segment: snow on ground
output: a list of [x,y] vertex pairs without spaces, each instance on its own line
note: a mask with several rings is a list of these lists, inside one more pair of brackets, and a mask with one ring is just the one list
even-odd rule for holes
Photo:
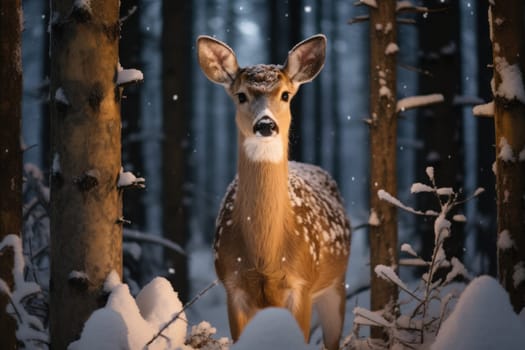
[[[94,312],[86,323],[79,340],[72,343],[67,349],[72,350],[111,349],[142,349],[164,325],[182,310],[182,305],[167,279],[158,277],[154,279],[142,289],[135,299],[131,295],[128,286],[120,282],[118,275],[113,271],[108,277],[104,288],[111,292],[105,307]],[[148,348],[152,350],[176,349],[184,346],[187,329],[184,313],[180,313],[180,319],[173,323],[163,332],[163,336],[156,339]]]
[[[495,279],[484,276],[473,280],[461,294],[464,284],[453,283],[442,290],[442,300],[450,300],[449,296],[462,294],[456,304],[453,300],[449,305],[449,310],[454,310],[445,321],[434,343],[433,335],[427,339],[420,349],[426,348],[433,343],[431,350],[452,349],[464,350],[503,349],[521,349],[525,341],[525,311],[519,318],[513,311],[506,293]],[[95,312],[85,325],[81,339],[70,346],[71,350],[96,349],[140,349],[175,314],[183,307],[166,279],[156,278],[142,290],[134,300],[127,286],[121,283],[115,273],[109,277],[105,288],[111,292],[106,307]],[[315,311],[312,318],[312,328],[310,344],[304,343],[302,334],[292,315],[286,309],[270,308],[259,312],[246,327],[238,342],[232,346],[232,350],[255,349],[320,349],[322,342],[322,332]],[[159,338],[151,349],[192,349],[183,344],[189,327],[193,333],[199,333],[198,329],[203,328],[209,329],[215,339],[222,337],[230,337],[224,288],[219,285],[204,294],[186,310],[188,322],[179,320],[165,332],[166,338]],[[347,279],[347,294],[351,295],[347,302],[342,339],[351,334],[354,318],[354,310],[368,311],[370,294],[368,289],[370,268],[368,264],[368,250],[366,246],[366,232],[361,230],[354,233]],[[190,275],[194,295],[214,281],[216,277],[213,266],[212,248],[190,249]],[[416,301],[403,294],[401,312],[406,313]],[[430,304],[430,312],[438,316],[443,306],[437,301]],[[406,284],[406,290],[414,290],[419,282],[413,281]],[[369,328],[361,327],[360,337],[368,337]],[[209,349],[223,349],[215,346]],[[165,339],[171,339],[168,345]]]
[[294,318],[288,310],[279,308],[268,308],[257,313],[250,323],[246,327],[237,343],[232,348],[232,350],[245,350],[292,349],[296,350],[309,349],[318,349],[317,346],[305,344],[303,336]]
[[513,310],[506,292],[496,280],[488,276],[482,276],[475,279],[466,287],[457,303],[455,308],[451,315],[445,320],[431,349],[436,350],[445,350],[449,349],[462,350],[474,350],[494,349],[519,350],[524,348],[525,340],[525,327]]

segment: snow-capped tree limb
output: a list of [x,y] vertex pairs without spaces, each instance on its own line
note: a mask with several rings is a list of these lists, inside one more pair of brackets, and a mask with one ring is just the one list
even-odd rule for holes
[[401,13],[411,12],[420,13],[430,13],[441,12],[447,10],[447,8],[446,7],[438,8],[429,8],[424,6],[420,6],[414,5],[411,1],[407,0],[402,0],[404,1],[399,1],[396,6],[396,12]]
[[128,85],[139,83],[143,81],[143,74],[140,70],[134,69],[121,69],[123,70],[119,70],[117,79],[116,84],[119,87],[124,87]]
[[472,110],[474,115],[474,116],[483,117],[494,117],[494,101],[492,101],[485,104],[483,104],[475,105]]
[[376,0],[359,0],[353,4],[355,5],[353,6],[358,6],[365,5],[369,7],[376,8],[377,8],[377,4]]
[[362,325],[381,326],[388,328],[393,325],[380,315],[379,314],[361,307],[355,307],[353,311],[354,315],[355,315],[354,322]]
[[398,112],[403,111],[410,109],[429,105],[443,102],[444,98],[442,94],[430,94],[428,95],[424,95],[407,97],[400,100],[398,100],[396,109]]
[[131,187],[140,188],[145,188],[145,179],[141,177],[136,177],[133,173],[126,171],[125,173],[122,168],[120,173],[118,181],[117,186],[120,189],[131,188]]

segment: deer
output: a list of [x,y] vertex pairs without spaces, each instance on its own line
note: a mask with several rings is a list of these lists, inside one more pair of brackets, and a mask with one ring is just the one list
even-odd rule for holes
[[235,105],[238,148],[237,174],[227,189],[216,220],[214,248],[216,273],[226,291],[228,318],[233,342],[237,341],[246,325],[259,310],[269,307],[287,308],[295,318],[304,336],[304,341],[309,343],[312,309],[316,308],[322,326],[324,346],[328,349],[338,349],[345,315],[345,277],[350,250],[350,224],[336,183],[326,171],[313,165],[288,160],[288,148],[291,119],[290,102],[302,84],[312,81],[325,65],[326,37],[318,33],[293,47],[283,65],[258,64],[241,68],[234,52],[228,45],[209,36],[199,36],[197,40],[198,62],[205,76],[212,82],[223,86]]

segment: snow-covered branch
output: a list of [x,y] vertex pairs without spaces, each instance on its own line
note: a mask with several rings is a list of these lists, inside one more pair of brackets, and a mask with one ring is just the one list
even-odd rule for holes
[[47,331],[40,319],[32,315],[26,310],[24,301],[31,296],[41,292],[40,286],[36,283],[25,280],[25,265],[22,247],[21,237],[11,234],[4,237],[0,244],[0,254],[4,249],[11,248],[13,252],[13,267],[12,271],[13,279],[13,286],[12,291],[4,280],[0,279],[0,292],[8,296],[10,303],[6,309],[7,313],[16,315],[17,327],[16,336],[19,341],[24,344],[26,348],[32,348],[37,349],[42,348],[41,345],[48,343],[48,336]]
[[485,104],[483,104],[475,105],[472,110],[474,115],[476,116],[485,117],[493,117],[494,115],[494,101],[492,101]]
[[377,4],[376,0],[359,0],[353,4],[355,5],[353,6],[365,5],[372,8],[377,8]]
[[398,101],[396,109],[397,112],[402,112],[408,109],[410,109],[429,105],[443,102],[444,98],[442,94],[428,94],[430,95],[413,96],[404,98]]
[[134,69],[123,69],[119,65],[119,69],[117,78],[116,85],[120,87],[141,82],[144,80],[143,74],[140,70]]
[[124,172],[122,167],[119,176],[117,186],[119,189],[126,188],[134,187],[139,188],[145,188],[145,179],[141,177],[137,177],[131,172]]

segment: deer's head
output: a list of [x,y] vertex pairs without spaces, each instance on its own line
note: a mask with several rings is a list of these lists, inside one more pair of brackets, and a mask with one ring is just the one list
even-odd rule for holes
[[257,162],[270,162],[277,163],[283,160],[287,153],[289,128],[291,123],[290,102],[301,84],[311,81],[320,71],[324,65],[326,44],[326,39],[324,35],[316,35],[299,43],[290,51],[284,65],[257,65],[241,68],[232,49],[224,43],[208,36],[199,36],[197,43],[199,65],[204,73],[211,81],[224,86],[236,105],[236,121],[243,149],[248,159]]

